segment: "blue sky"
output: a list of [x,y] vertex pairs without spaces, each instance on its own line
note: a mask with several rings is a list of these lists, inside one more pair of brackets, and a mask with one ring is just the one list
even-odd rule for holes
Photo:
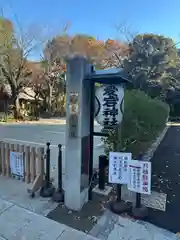
[[72,34],[81,33],[85,33],[104,40],[111,38],[115,38],[119,37],[116,28],[118,24],[130,26],[131,31],[140,33],[149,32],[166,35],[172,38],[176,41],[180,41],[180,0],[93,0],[89,1],[85,0],[0,0],[0,7],[5,17],[12,19],[18,18],[20,25],[24,28],[33,25],[42,29],[45,25],[49,34],[60,33],[62,28],[67,20],[70,24],[69,33]]

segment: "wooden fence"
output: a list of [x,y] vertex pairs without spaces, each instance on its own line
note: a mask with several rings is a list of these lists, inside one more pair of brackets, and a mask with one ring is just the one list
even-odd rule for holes
[[[17,144],[13,144],[4,142],[0,142],[0,173],[2,176],[6,176],[10,178],[12,177],[16,177],[19,179],[21,179],[27,183],[27,184],[31,183],[37,185],[37,181],[38,181],[38,185],[41,185],[44,178],[44,171],[45,173],[44,164],[44,148],[42,147],[33,147]],[[18,155],[15,153],[23,153],[19,155],[21,155],[21,160],[19,157],[19,159],[12,157],[13,154]],[[16,167],[20,169],[21,169],[21,174],[17,174],[13,172]],[[19,165],[19,167],[17,167],[17,166],[17,160]]]

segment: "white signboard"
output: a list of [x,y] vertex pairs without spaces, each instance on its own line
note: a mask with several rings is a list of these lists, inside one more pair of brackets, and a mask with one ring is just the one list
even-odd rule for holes
[[96,88],[95,97],[95,117],[98,123],[103,126],[109,127],[113,127],[117,125],[121,122],[123,118],[124,106],[124,90],[122,86],[120,85],[104,85]]
[[131,153],[117,152],[110,152],[109,155],[109,181],[110,183],[127,184],[129,179],[128,173],[128,166],[130,159],[131,161],[132,155]]
[[19,152],[10,152],[10,162],[11,174],[14,175],[19,176],[24,178],[24,154]]
[[133,160],[132,159],[129,163],[128,171],[129,173],[128,189],[131,191],[139,193],[151,195],[151,163],[149,162]]

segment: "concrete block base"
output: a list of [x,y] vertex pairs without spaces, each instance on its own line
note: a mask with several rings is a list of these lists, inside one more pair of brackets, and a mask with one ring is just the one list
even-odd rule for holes
[[107,196],[111,193],[112,189],[112,187],[108,186],[107,187],[106,185],[104,190],[100,190],[98,185],[96,185],[95,188],[94,187],[92,191],[101,195]]

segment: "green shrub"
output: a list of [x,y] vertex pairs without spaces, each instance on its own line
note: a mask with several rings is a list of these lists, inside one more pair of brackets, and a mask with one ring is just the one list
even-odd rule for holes
[[[169,113],[169,106],[157,99],[152,99],[143,92],[135,90],[127,90],[125,93],[125,101],[124,118],[122,123],[121,128],[114,130],[109,131],[110,135],[109,137],[104,139],[106,154],[110,151],[115,151],[114,147],[120,151],[132,152],[134,158],[141,152],[144,153],[151,144],[156,138],[165,126]],[[113,146],[115,142],[116,146]]]
[[4,122],[13,121],[14,120],[14,116],[10,113],[6,114],[7,113],[2,113],[4,114],[0,115],[0,122]]

